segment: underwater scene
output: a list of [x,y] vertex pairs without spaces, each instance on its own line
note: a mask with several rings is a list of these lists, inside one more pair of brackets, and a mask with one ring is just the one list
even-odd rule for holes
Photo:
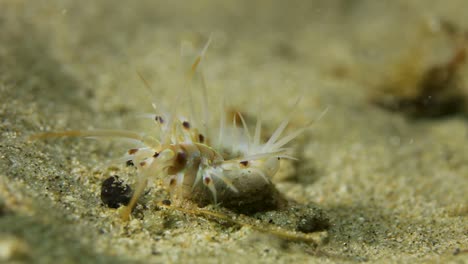
[[467,0],[406,0],[220,1],[210,0],[188,1],[145,1],[1,0],[0,13],[0,263],[436,263],[468,263],[468,31]]

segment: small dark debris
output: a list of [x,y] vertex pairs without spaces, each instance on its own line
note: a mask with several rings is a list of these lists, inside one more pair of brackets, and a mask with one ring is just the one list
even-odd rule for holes
[[330,226],[329,218],[325,212],[321,208],[314,204],[301,205],[290,202],[287,207],[280,210],[273,210],[266,212],[255,213],[255,216],[261,219],[261,221],[276,225],[289,230],[293,230],[305,233],[320,232],[328,229]]
[[101,190],[101,199],[104,204],[111,208],[117,208],[123,205],[127,205],[131,199],[132,193],[130,186],[126,184],[115,175],[108,178],[102,183]]
[[465,249],[463,250],[459,248],[456,248],[453,252],[452,254],[455,256],[460,254],[464,254],[468,253],[468,249]]
[[306,215],[302,218],[301,218],[297,224],[297,230],[301,232],[306,233],[317,232],[327,230],[329,227],[329,223],[328,219],[324,218],[320,215]]
[[168,206],[172,205],[171,204],[171,201],[166,199],[164,200],[162,200],[162,204]]
[[134,166],[134,164],[132,160],[128,160],[126,163],[126,165],[127,167]]

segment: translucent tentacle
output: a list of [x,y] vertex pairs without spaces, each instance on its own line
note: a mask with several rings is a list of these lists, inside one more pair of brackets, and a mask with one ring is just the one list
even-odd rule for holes
[[104,130],[73,130],[58,132],[48,132],[36,134],[29,137],[29,140],[35,140],[56,137],[113,137],[136,140],[141,142],[148,146],[157,146],[161,143],[156,139],[151,137],[144,134],[131,131],[123,130],[108,130],[102,129]]
[[220,121],[220,125],[218,139],[218,146],[222,146],[224,138],[225,129],[226,123],[226,118],[224,114],[225,106],[225,101],[224,96],[223,99],[221,101]]
[[237,115],[240,117],[244,132],[245,135],[247,136],[248,140],[247,139],[248,145],[248,152],[250,152],[251,146],[251,138],[250,133],[248,129],[247,125],[243,116],[240,112],[237,112]]
[[214,204],[217,204],[217,194],[215,185],[212,177],[208,175],[204,174],[206,175],[203,175],[203,181],[204,185],[208,187],[211,192],[213,196],[214,202]]
[[248,170],[252,170],[251,171],[256,173],[260,175],[265,181],[265,182],[269,184],[270,182],[269,178],[266,175],[263,171],[262,169],[257,168],[253,167],[249,167]]
[[263,150],[267,151],[271,149],[271,147],[278,139],[281,135],[284,130],[289,123],[292,116],[296,107],[300,101],[301,98],[299,97],[294,104],[291,111],[286,118],[278,127],[274,132],[265,145],[264,144]]
[[262,117],[260,112],[257,118],[255,130],[254,136],[253,143],[254,148],[256,148],[260,145],[260,141],[262,126]]
[[137,202],[139,198],[143,193],[145,188],[146,188],[148,180],[148,176],[144,175],[146,173],[140,172],[138,175],[138,177],[136,185],[135,190],[128,205],[123,208],[120,214],[122,220],[127,221],[129,220],[130,216],[131,213]]
[[238,191],[238,189],[233,185],[232,181],[222,174],[222,172],[218,173],[214,173],[213,175],[221,179],[232,191],[237,193]]

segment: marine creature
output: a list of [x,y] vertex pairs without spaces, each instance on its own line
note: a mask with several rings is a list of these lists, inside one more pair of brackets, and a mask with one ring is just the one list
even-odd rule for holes
[[[55,137],[113,137],[134,140],[138,145],[127,151],[120,161],[136,167],[138,172],[133,194],[128,204],[121,212],[122,219],[128,220],[134,207],[149,182],[160,180],[170,191],[174,199],[191,199],[205,191],[211,193],[213,203],[217,205],[219,196],[219,189],[233,193],[239,193],[243,185],[238,183],[240,179],[253,179],[263,182],[267,185],[271,185],[270,179],[279,169],[281,159],[295,159],[290,154],[290,148],[284,147],[290,142],[311,126],[310,124],[287,134],[283,135],[292,115],[287,116],[272,134],[266,142],[262,142],[261,138],[262,130],[262,118],[258,117],[252,134],[242,114],[238,112],[233,118],[231,127],[225,116],[221,114],[218,128],[213,129],[207,126],[210,120],[207,102],[206,89],[202,72],[203,102],[201,106],[202,110],[197,112],[195,104],[192,99],[188,116],[192,117],[188,120],[176,105],[168,112],[153,104],[157,113],[150,116],[157,131],[153,134],[136,132],[124,130],[75,130],[59,132],[47,132],[33,135],[29,138],[34,140]],[[192,80],[200,65],[212,38],[210,38],[195,59],[186,77],[188,82]],[[221,102],[221,113],[225,111],[224,102]],[[241,126],[236,123],[240,120]],[[325,111],[319,117],[324,115]]]

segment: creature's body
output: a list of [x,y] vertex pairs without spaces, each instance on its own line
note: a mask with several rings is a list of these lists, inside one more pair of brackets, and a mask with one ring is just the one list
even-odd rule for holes
[[[116,137],[135,140],[139,142],[139,147],[128,150],[121,161],[135,166],[138,170],[138,176],[135,191],[127,207],[123,210],[122,217],[127,220],[138,199],[143,192],[149,180],[161,179],[170,190],[172,194],[180,198],[189,198],[195,188],[206,188],[212,193],[213,203],[217,203],[217,188],[223,184],[234,193],[239,191],[231,182],[240,175],[259,178],[267,182],[278,170],[281,158],[293,158],[288,155],[288,149],[283,147],[307,128],[306,126],[283,137],[281,135],[289,122],[289,117],[282,122],[266,143],[261,142],[262,120],[258,117],[253,137],[250,133],[246,123],[240,112],[233,120],[233,126],[228,126],[223,114],[221,114],[218,130],[206,129],[207,120],[203,118],[189,120],[179,117],[180,113],[173,111],[151,116],[158,130],[155,136],[128,131],[108,130],[48,132],[32,136],[33,139],[55,137],[77,136],[82,137]],[[194,74],[208,46],[209,41],[192,66],[190,77]],[[242,128],[237,127],[236,121],[240,117]]]

